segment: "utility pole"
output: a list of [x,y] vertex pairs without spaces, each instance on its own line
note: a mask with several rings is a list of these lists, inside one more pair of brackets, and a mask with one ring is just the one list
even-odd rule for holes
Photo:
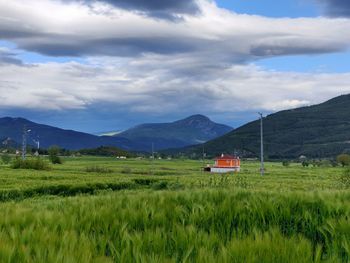
[[33,141],[36,145],[37,148],[36,151],[35,155],[38,156],[39,156],[40,144],[39,136],[38,135],[37,140],[33,139]]
[[201,170],[203,171],[201,172],[204,172],[205,166],[205,158],[204,145],[202,145],[202,159],[203,165],[202,163],[203,166]]
[[26,155],[27,141],[27,133],[31,131],[32,130],[28,130],[26,127],[26,125],[23,126],[22,142],[22,159],[24,160],[26,159]]
[[258,114],[260,115],[260,147],[261,152],[260,154],[261,162],[260,173],[261,171],[261,176],[264,176],[264,150],[263,146],[264,148],[263,141],[263,114],[259,112]]
[[152,176],[154,173],[154,144],[152,141],[152,168],[151,166],[152,172]]

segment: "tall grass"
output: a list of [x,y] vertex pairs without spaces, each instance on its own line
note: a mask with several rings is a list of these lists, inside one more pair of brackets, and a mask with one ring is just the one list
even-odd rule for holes
[[[242,173],[227,175],[210,175],[200,171],[201,162],[191,161],[155,161],[151,166],[149,160],[118,160],[93,157],[71,158],[66,157],[63,164],[46,171],[11,169],[5,166],[0,166],[0,262],[184,262],[349,262],[350,218],[350,195],[341,176],[346,175],[341,167],[331,168],[311,167],[307,168],[291,163],[287,170],[281,163],[267,163],[266,177],[260,177],[258,163],[243,162]],[[105,167],[114,171],[113,173],[102,172]],[[90,171],[85,167],[100,167]]]
[[42,159],[39,158],[27,159],[24,160],[19,158],[15,158],[12,163],[11,167],[14,169],[25,169],[44,170],[50,170],[50,167],[48,163]]
[[112,173],[113,171],[113,170],[109,168],[96,165],[91,165],[93,166],[89,166],[85,168],[85,171],[91,173]]
[[198,190],[190,192],[185,190],[177,192],[147,192],[141,191],[123,192],[95,197],[82,197],[49,201],[28,202],[21,204],[5,204],[0,207],[3,215],[0,219],[0,261],[7,262],[279,262],[348,262],[350,258],[349,193],[339,196],[331,194],[323,196],[297,193],[283,194],[265,194],[242,191],[235,192],[212,190]]

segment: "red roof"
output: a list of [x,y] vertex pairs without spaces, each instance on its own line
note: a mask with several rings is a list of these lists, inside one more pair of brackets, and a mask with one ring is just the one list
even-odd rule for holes
[[215,160],[227,160],[238,159],[240,158],[235,156],[222,154],[221,156],[215,158]]

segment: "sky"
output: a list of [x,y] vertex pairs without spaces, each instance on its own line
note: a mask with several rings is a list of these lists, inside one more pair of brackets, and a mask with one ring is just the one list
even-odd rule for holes
[[64,128],[93,133],[121,130],[146,122],[169,122],[195,114],[203,114],[215,121],[237,127],[247,122],[258,118],[257,112],[268,114],[281,110],[317,104],[340,95],[350,93],[350,1],[344,0],[143,0],[0,0],[0,116],[24,117],[34,121]]

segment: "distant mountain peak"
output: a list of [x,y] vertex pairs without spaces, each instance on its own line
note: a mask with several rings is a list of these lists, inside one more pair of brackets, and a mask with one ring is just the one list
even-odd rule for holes
[[199,126],[205,125],[214,124],[208,117],[203,115],[197,114],[198,115],[193,115],[188,117],[174,122],[174,124],[179,124],[183,125],[196,126],[201,125]]
[[207,116],[199,114],[195,114],[197,115],[192,115],[182,120],[195,120],[206,121],[210,121],[210,120]]
[[115,136],[118,137],[124,138],[135,141],[146,143],[148,145],[155,144],[156,149],[175,148],[206,142],[211,139],[216,138],[231,131],[233,128],[226,125],[216,123],[212,121],[206,116],[200,114],[196,114],[180,120],[168,123],[152,123],[142,124],[125,131]]
[[[312,158],[334,157],[341,153],[350,153],[350,93],[333,98],[323,103],[315,105],[277,112],[269,115],[264,120],[264,137],[265,153],[268,158],[274,159],[291,158],[297,158],[302,155]],[[260,121],[256,120],[246,124],[222,136],[207,142],[204,145],[206,152],[215,155],[225,152],[233,152],[238,151],[240,155],[248,157],[254,157],[259,156],[260,150]],[[200,154],[204,146],[195,146],[185,149],[180,149],[181,152],[196,153]]]

